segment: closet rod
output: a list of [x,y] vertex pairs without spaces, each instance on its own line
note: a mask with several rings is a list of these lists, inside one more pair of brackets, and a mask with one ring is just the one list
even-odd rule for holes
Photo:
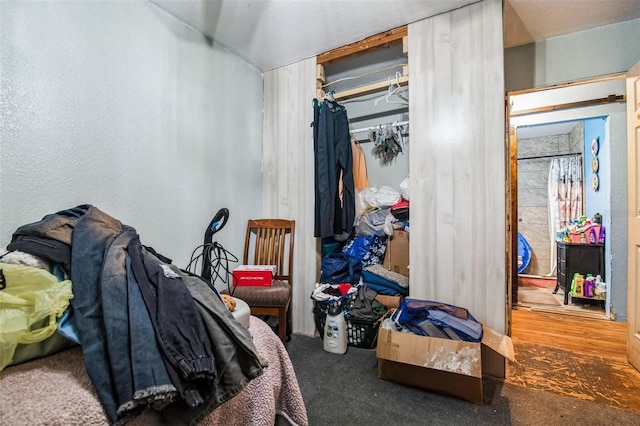
[[538,159],[553,158],[569,156],[582,156],[582,153],[569,153],[567,154],[553,154],[547,155],[533,156],[527,157],[517,158],[517,160],[523,160]]
[[[349,131],[353,134],[358,133],[367,132],[370,130],[374,130],[379,126],[370,126],[372,127],[363,128],[352,130]],[[397,126],[403,126],[409,124],[409,121],[401,121],[403,122],[392,123],[388,123]]]

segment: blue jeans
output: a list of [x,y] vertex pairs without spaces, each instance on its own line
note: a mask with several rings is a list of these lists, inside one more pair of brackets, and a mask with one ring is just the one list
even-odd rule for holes
[[156,341],[155,332],[138,285],[132,270],[130,258],[127,252],[126,260],[129,318],[129,328],[134,388],[134,401],[144,404],[152,405],[155,409],[161,409],[177,397],[177,391],[169,376]]
[[138,236],[133,228],[124,225],[96,208],[92,208],[74,225],[72,250],[72,278],[74,285],[73,307],[88,373],[104,407],[106,415],[112,423],[128,415],[139,405],[151,402],[155,404],[166,404],[174,399],[177,392],[168,375],[160,352],[157,346],[146,307],[141,297],[137,296],[134,284],[127,272],[127,249],[132,239]]
[[203,318],[209,339],[215,343],[213,347],[218,375],[214,383],[201,388],[205,401],[203,405],[192,411],[177,411],[170,408],[165,414],[165,419],[169,425],[185,422],[189,425],[199,421],[214,409],[241,391],[250,381],[263,373],[263,364],[258,356],[249,330],[240,324],[229,311],[219,295],[200,277],[188,274],[183,272],[183,281],[196,303],[198,310]]
[[[173,383],[188,406],[193,409],[202,404],[204,400],[197,383],[194,379],[200,378],[212,381],[215,376],[215,365],[209,339],[208,340],[202,319],[196,309],[195,304],[180,279],[165,277],[165,268],[169,266],[145,249],[136,236],[131,242],[128,249],[131,260],[131,266],[136,279],[156,334],[156,339],[164,356],[166,367]],[[174,269],[168,268],[175,273]]]
[[[74,297],[71,302],[77,319],[76,323],[83,350],[87,372],[101,401],[106,414],[112,424],[118,420],[117,409],[127,399],[131,400],[133,394],[131,376],[122,378],[118,386],[123,393],[117,397],[115,378],[111,371],[103,311],[101,284],[102,268],[106,250],[122,231],[122,224],[95,208],[90,208],[75,225],[73,232],[72,257],[71,267]],[[126,305],[126,298],[112,303]],[[124,347],[113,356],[126,351],[128,347]],[[119,334],[128,334],[124,328]]]

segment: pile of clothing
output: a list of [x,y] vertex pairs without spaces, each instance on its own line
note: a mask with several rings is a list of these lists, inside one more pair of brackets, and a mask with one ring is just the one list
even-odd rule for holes
[[235,395],[252,380],[264,372],[248,330],[235,320],[214,288],[201,278],[178,268],[167,258],[142,243],[135,229],[122,223],[91,205],[80,206],[47,215],[40,221],[21,226],[14,233],[6,250],[25,252],[42,259],[72,282],[72,295],[69,320],[82,347],[87,371],[110,422],[115,424],[125,421],[147,406],[157,410],[171,409],[187,422],[195,422]]
[[482,324],[475,319],[467,309],[439,302],[409,298],[405,298],[383,327],[388,327],[397,331],[411,332],[417,335],[475,342],[481,342],[483,333]]
[[346,320],[352,319],[356,320],[373,322],[379,319],[386,313],[386,309],[379,301],[375,300],[377,293],[363,284],[359,284],[354,286],[347,284],[317,284],[312,292],[311,297],[316,303],[316,309],[320,309],[326,311],[330,305],[337,305],[341,307]]

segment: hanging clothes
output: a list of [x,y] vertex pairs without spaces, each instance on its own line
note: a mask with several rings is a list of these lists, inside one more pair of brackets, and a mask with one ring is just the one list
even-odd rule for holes
[[390,165],[399,153],[403,152],[401,145],[397,139],[396,131],[389,125],[385,125],[375,129],[370,129],[368,133],[368,137],[371,142],[374,142],[374,146],[371,151],[373,157],[378,158],[382,166],[386,166]]
[[548,194],[549,233],[551,254],[550,271],[548,275],[553,275],[556,268],[556,233],[583,215],[583,202],[582,198],[583,188],[582,176],[583,170],[581,155],[570,155],[552,159],[549,163]]
[[[346,109],[335,101],[314,99],[314,117],[313,128],[314,140],[315,192],[315,217],[314,236],[324,238],[332,236],[339,240],[345,240],[351,233],[355,217],[355,196],[353,166],[353,157]],[[342,191],[338,190],[341,183]]]
[[364,151],[360,145],[356,143],[354,139],[351,139],[351,144],[353,155],[353,163],[354,185],[356,190],[359,191],[369,186],[367,171],[365,154]]

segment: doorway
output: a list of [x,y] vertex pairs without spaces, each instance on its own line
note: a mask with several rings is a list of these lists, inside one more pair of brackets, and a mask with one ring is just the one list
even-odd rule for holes
[[[509,220],[513,243],[510,248],[511,264],[515,265],[518,254],[518,240],[516,236],[521,230],[530,246],[530,264],[526,273],[517,273],[514,265],[510,286],[511,301],[514,308],[539,309],[555,313],[576,314],[622,321],[626,321],[626,204],[626,120],[624,98],[624,74],[578,82],[508,93],[508,117],[510,141],[510,172],[512,199]],[[562,289],[553,294],[557,272],[556,234],[549,231],[548,200],[546,192],[551,161],[558,157],[565,157],[572,155],[581,158],[582,165],[581,213],[592,219],[596,213],[602,215],[606,232],[604,281],[609,285],[605,302],[584,304],[564,303]],[[593,155],[591,145],[595,138],[601,151]],[[599,168],[593,173],[592,163],[594,158],[599,159]],[[593,190],[593,180],[596,175],[599,181],[598,190]],[[531,303],[537,295],[548,303]],[[578,141],[577,135],[582,135],[582,140]]]
[[[517,143],[518,214],[517,219],[518,245],[518,277],[517,306],[533,310],[554,313],[568,313],[602,319],[606,317],[604,285],[589,293],[589,298],[580,297],[574,292],[565,298],[564,272],[560,271],[561,280],[558,280],[558,265],[564,261],[563,256],[568,249],[572,258],[575,247],[563,247],[559,255],[556,242],[566,240],[571,241],[569,231],[574,232],[581,228],[591,232],[591,225],[601,218],[600,211],[609,211],[607,188],[595,191],[588,183],[594,174],[588,171],[586,157],[592,158],[589,145],[591,140],[597,140],[606,145],[606,117],[593,117],[559,122],[523,125],[516,129]],[[587,264],[588,271],[575,270],[584,276],[591,272],[604,278],[604,262]],[[594,246],[586,248],[584,255],[595,256],[604,251]],[[594,240],[585,242],[599,245],[594,233],[587,234]],[[577,223],[585,218],[588,220],[582,225]],[[608,160],[606,154],[603,159]]]

